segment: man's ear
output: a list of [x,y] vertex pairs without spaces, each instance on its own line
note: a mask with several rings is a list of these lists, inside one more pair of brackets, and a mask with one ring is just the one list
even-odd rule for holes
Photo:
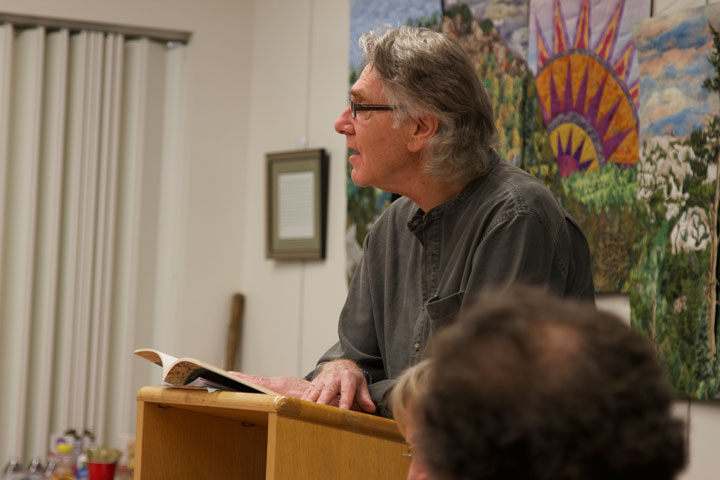
[[428,113],[425,113],[414,119],[414,130],[408,142],[408,149],[412,152],[418,152],[425,147],[436,133],[438,128],[439,123],[437,117]]

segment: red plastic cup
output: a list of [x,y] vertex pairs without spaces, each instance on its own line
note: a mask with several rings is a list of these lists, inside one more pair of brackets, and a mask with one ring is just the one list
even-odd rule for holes
[[88,466],[89,480],[113,480],[116,468],[116,462],[105,462],[89,461]]

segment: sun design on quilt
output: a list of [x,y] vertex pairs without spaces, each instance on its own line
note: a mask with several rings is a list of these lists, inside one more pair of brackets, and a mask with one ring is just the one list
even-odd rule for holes
[[619,0],[593,45],[591,45],[591,8],[589,0],[583,0],[571,42],[560,0],[555,0],[552,24],[552,44],[546,41],[539,20],[535,16],[538,56],[536,84],[545,124],[548,128],[551,146],[556,157],[559,172],[564,178],[577,171],[597,170],[609,162],[626,167],[634,166],[638,158],[638,119],[639,79],[631,67],[636,48],[632,38],[622,46],[618,46],[618,34],[626,0]]

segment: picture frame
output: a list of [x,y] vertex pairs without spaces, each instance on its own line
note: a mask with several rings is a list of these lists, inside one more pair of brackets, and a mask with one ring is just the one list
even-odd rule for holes
[[324,259],[326,246],[328,173],[328,156],[323,148],[266,153],[267,175],[267,230],[266,257],[279,260],[289,260]]

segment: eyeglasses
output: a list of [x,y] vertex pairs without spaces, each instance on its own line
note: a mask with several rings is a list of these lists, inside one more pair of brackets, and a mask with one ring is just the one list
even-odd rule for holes
[[358,104],[351,100],[350,102],[350,106],[352,118],[356,118],[357,112],[360,111],[379,111],[394,110],[394,107],[389,105],[369,104]]
[[408,446],[408,448],[407,452],[401,454],[401,456],[405,457],[411,460],[415,457],[416,453],[416,450],[414,446]]

